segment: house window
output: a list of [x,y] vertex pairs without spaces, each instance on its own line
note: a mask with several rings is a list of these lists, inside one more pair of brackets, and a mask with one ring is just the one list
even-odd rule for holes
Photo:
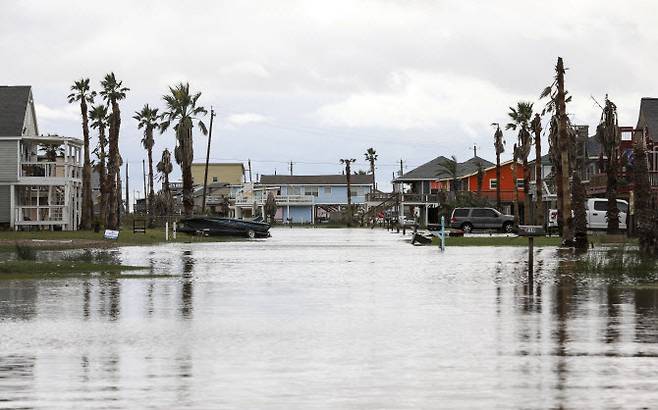
[[517,178],[516,183],[518,189],[523,189],[524,187],[524,179],[518,179]]
[[490,179],[489,182],[489,189],[492,190],[497,189],[497,179]]
[[297,186],[288,186],[287,190],[287,194],[290,195],[301,195],[301,188]]
[[312,186],[310,187],[305,187],[305,195],[317,197],[318,195],[318,187],[316,186]]
[[212,178],[212,182],[214,183],[218,182],[218,177],[214,176]]
[[332,191],[332,187],[330,186],[325,186],[324,189],[324,193],[330,195],[331,195]]

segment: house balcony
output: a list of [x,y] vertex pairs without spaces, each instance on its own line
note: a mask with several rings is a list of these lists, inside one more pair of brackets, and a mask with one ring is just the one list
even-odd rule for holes
[[[608,176],[606,173],[598,173],[591,176],[587,188],[587,195],[601,195],[605,194],[607,190]],[[632,175],[622,172],[621,171],[618,178],[628,180],[628,185],[620,186],[618,188],[618,192],[624,194],[633,189]],[[650,189],[655,191],[658,190],[658,171],[649,171],[649,179]]]
[[[311,195],[277,195],[275,199],[277,206],[309,206],[315,204],[315,196]],[[235,205],[241,207],[250,207],[254,205],[259,206],[265,205],[266,197],[262,196],[257,196],[252,198],[244,197],[240,195],[236,195]]]
[[15,217],[14,221],[16,226],[28,226],[51,225],[64,225],[69,223],[67,216],[68,211],[68,207],[64,205],[44,205],[40,206],[35,205],[31,206],[16,206],[14,213]]
[[82,167],[76,163],[57,162],[45,161],[21,161],[20,166],[20,181],[28,183],[41,184],[47,182],[62,183],[68,180],[76,180],[80,183],[82,176]]
[[441,200],[441,195],[437,194],[425,194],[409,193],[405,193],[401,195],[401,202],[408,204],[418,204],[439,203]]

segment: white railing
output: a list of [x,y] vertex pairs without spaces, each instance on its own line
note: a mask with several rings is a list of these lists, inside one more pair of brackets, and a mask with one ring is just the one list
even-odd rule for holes
[[[297,204],[310,205],[315,202],[315,196],[309,195],[279,195],[274,197],[278,206],[295,205]],[[265,204],[266,200],[266,196],[258,196],[250,198],[237,194],[235,202],[237,206],[251,206],[253,205],[260,206]]]
[[64,216],[66,206],[62,205],[45,205],[43,206],[19,206],[15,207],[15,223],[18,225],[32,225],[44,223],[66,223]]
[[76,164],[56,162],[36,161],[23,161],[21,164],[21,177],[57,178],[68,178],[81,179],[82,167]]

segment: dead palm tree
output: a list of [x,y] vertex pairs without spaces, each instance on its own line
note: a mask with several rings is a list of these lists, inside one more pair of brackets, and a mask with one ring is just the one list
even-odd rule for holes
[[496,126],[496,130],[494,134],[494,145],[496,152],[496,206],[499,211],[503,210],[502,209],[501,200],[501,176],[500,157],[504,150],[505,143],[502,131],[498,123],[492,123],[493,126]]
[[98,144],[94,151],[98,161],[96,166],[96,170],[99,176],[100,194],[100,199],[99,203],[100,207],[100,220],[104,224],[106,223],[107,201],[105,201],[107,193],[107,143],[108,145],[107,137],[105,132],[108,125],[108,113],[106,105],[98,105],[92,107],[89,113],[92,128],[98,130]]
[[171,161],[171,155],[169,150],[165,148],[162,154],[161,159],[157,164],[156,168],[160,176],[160,180],[162,181],[162,188],[159,195],[163,215],[168,216],[173,212],[173,199],[170,188],[169,175],[173,170],[173,165]]
[[143,137],[141,143],[147,152],[148,168],[148,178],[149,182],[148,191],[148,201],[149,225],[153,224],[154,201],[155,197],[154,186],[153,160],[152,156],[152,152],[154,144],[154,130],[159,128],[160,124],[159,121],[158,108],[152,108],[146,103],[141,110],[136,112],[133,118],[138,121],[138,129],[144,129]]
[[106,183],[108,196],[107,200],[108,204],[108,209],[105,226],[109,229],[119,229],[119,209],[121,202],[121,193],[118,184],[121,161],[121,156],[119,150],[119,139],[121,120],[121,116],[119,102],[124,99],[129,88],[123,86],[121,81],[117,80],[113,72],[106,75],[101,82],[102,89],[100,94],[112,110],[109,117],[108,148],[108,155],[107,178]]
[[198,117],[206,115],[207,111],[204,107],[196,105],[202,93],[191,94],[189,84],[179,83],[173,87],[169,87],[170,93],[162,97],[166,105],[166,110],[163,114],[160,129],[161,133],[165,132],[173,122],[176,135],[176,146],[174,152],[175,161],[181,166],[183,181],[183,207],[186,215],[191,215],[194,207],[193,192],[193,183],[191,171],[191,167],[193,160],[193,130],[195,121],[203,134],[207,136],[207,127]]
[[540,115],[536,113],[530,125],[535,137],[534,136],[535,148],[535,175],[536,197],[535,220],[535,224],[542,226],[544,225],[543,189],[541,155],[541,134],[542,128]]
[[513,206],[514,212],[514,225],[518,227],[519,221],[519,198],[518,185],[517,181],[518,177],[517,173],[518,163],[519,149],[516,143],[513,147],[513,160],[511,165],[512,177],[514,185],[514,202]]
[[345,169],[347,188],[347,203],[349,219],[347,225],[349,228],[353,221],[353,212],[351,198],[351,164],[357,160],[355,159],[340,159],[340,163],[345,165]]
[[[531,148],[531,136],[529,130],[529,124],[533,114],[533,103],[527,102],[518,102],[516,108],[510,107],[510,111],[508,115],[512,121],[506,125],[506,129],[518,130],[517,159],[521,160],[523,164],[524,210],[524,223],[529,225],[529,219],[530,199],[528,194],[529,188],[530,170],[528,166],[528,158]],[[516,186],[516,178],[515,180],[515,188]],[[516,167],[516,163],[513,165]]]
[[635,138],[633,150],[633,174],[635,209],[635,214],[640,253],[643,255],[649,255],[653,254],[657,251],[656,232],[654,221],[654,216],[651,207],[651,188],[649,179],[647,155],[646,150],[646,139],[644,132]]
[[376,188],[375,169],[375,162],[377,161],[378,157],[378,156],[374,148],[370,147],[372,148],[368,148],[364,155],[365,155],[365,159],[369,162],[370,166],[370,171],[372,175],[373,181],[373,192],[374,192]]
[[562,242],[566,245],[574,245],[574,235],[572,211],[570,178],[571,170],[571,152],[573,148],[571,138],[571,127],[566,112],[566,103],[570,102],[571,98],[565,89],[564,80],[565,70],[562,57],[558,57],[555,69],[556,74],[553,83],[545,88],[539,98],[549,97],[549,100],[543,112],[554,112],[551,124],[553,126],[554,138],[553,144],[555,160],[559,162],[559,175],[556,174],[556,181],[559,210],[558,214],[562,224],[561,228]]
[[89,78],[81,78],[80,80],[74,81],[74,83],[70,88],[72,92],[67,98],[69,103],[79,103],[82,119],[82,126],[84,150],[84,158],[82,178],[82,206],[81,225],[83,229],[90,229],[91,227],[94,214],[91,184],[91,177],[90,144],[88,117],[88,103],[92,104],[97,92],[91,90],[89,84]]
[[606,95],[605,102],[602,113],[600,122],[597,127],[596,136],[607,158],[606,166],[607,182],[606,196],[608,200],[607,209],[607,234],[618,234],[619,226],[619,210],[617,204],[617,188],[618,182],[617,178],[619,158],[619,148],[621,141],[621,137],[618,124],[616,105]]

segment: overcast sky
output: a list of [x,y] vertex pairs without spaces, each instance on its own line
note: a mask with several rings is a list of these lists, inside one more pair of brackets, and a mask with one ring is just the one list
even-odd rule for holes
[[[621,124],[635,125],[641,96],[658,96],[658,12],[658,5],[651,1],[366,1],[142,1],[50,1],[0,0],[0,84],[33,86],[40,131],[80,137],[79,109],[65,102],[72,81],[81,77],[90,77],[95,88],[104,74],[112,70],[131,89],[123,105],[121,144],[124,157],[141,177],[141,136],[131,115],[145,103],[160,107],[168,85],[183,81],[202,94],[200,104],[217,109],[211,156],[215,161],[252,159],[255,174],[288,173],[286,161],[293,160],[295,174],[340,172],[339,158],[357,158],[356,169],[366,169],[363,153],[372,146],[379,152],[378,181],[385,187],[401,158],[410,169],[439,155],[456,155],[461,161],[470,157],[475,143],[482,157],[494,161],[491,122],[506,122],[507,107],[521,100],[533,101],[538,109],[545,105],[536,101],[542,88],[551,82],[556,56],[562,56],[568,69],[565,83],[574,100],[568,107],[573,123],[590,125],[591,135],[601,113],[590,96],[601,101],[606,93],[618,104]],[[195,160],[205,158],[205,138],[196,133]],[[156,151],[175,145],[170,131],[157,139]],[[516,136],[506,131],[506,141],[513,143]]]

